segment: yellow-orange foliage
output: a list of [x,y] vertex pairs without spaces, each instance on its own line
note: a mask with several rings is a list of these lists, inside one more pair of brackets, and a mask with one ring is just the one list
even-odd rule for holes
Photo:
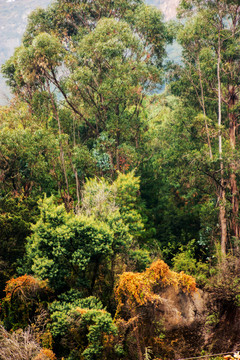
[[164,288],[171,285],[191,294],[197,290],[196,283],[194,278],[181,272],[179,274],[169,269],[168,265],[161,260],[157,260],[148,268],[142,273],[125,272],[120,276],[118,285],[115,290],[116,298],[118,302],[118,308],[117,315],[124,304],[132,309],[145,304],[148,302],[159,301],[161,300],[160,296],[153,292],[156,286]]
[[79,307],[78,308],[77,306],[76,311],[82,315],[87,313],[88,311],[88,309],[83,309]]
[[116,296],[118,300],[122,299],[126,296],[130,302],[134,302],[138,304],[138,305],[142,305],[146,302],[151,290],[150,282],[144,280],[144,272],[142,275],[141,273],[125,272],[120,277],[119,283],[117,288],[116,291]]
[[47,286],[47,282],[39,280],[30,275],[24,275],[17,278],[13,278],[8,281],[5,289],[6,295],[5,300],[7,301],[11,301],[13,296],[15,296],[19,298],[23,301],[24,301],[29,298],[35,294],[39,291],[42,290],[46,291],[49,290]]
[[186,274],[182,271],[178,274],[177,272],[177,278],[178,286],[185,292],[192,293],[196,291],[196,282],[194,278],[193,277]]
[[168,285],[177,285],[177,282],[175,277],[175,273],[169,269],[169,267],[165,262],[161,260],[158,260],[153,263],[152,263],[150,267],[146,269],[145,276],[148,279],[154,284],[158,283],[162,285],[164,287]]
[[[87,313],[87,312],[91,310],[87,308],[83,308],[77,307],[76,310],[79,314],[83,315]],[[105,313],[106,315],[107,311],[103,309],[100,309],[96,311],[103,313]]]
[[39,338],[42,345],[44,347],[52,349],[53,344],[53,340],[52,335],[49,329],[45,331],[42,335],[40,333],[40,338]]
[[43,348],[39,353],[33,360],[55,360],[57,359],[56,356],[51,350]]

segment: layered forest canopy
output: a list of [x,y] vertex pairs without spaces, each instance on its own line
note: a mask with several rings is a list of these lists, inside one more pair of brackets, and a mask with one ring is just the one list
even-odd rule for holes
[[[140,0],[56,0],[45,9],[38,9],[29,16],[28,25],[21,44],[1,68],[13,95],[12,104],[0,107],[0,330],[0,359],[44,360],[51,359],[123,360],[172,359],[209,353],[237,351],[240,344],[239,328],[240,306],[239,144],[240,6],[235,0],[181,0],[178,10],[178,20],[167,22],[159,9]],[[175,41],[181,49],[181,61],[169,61],[166,48]]]
[[[14,48],[20,45],[21,39],[26,27],[28,15],[35,9],[40,8],[38,7],[45,8],[51,3],[51,0],[1,0],[0,7],[0,24],[1,29],[0,48],[0,66],[13,54]],[[179,0],[147,0],[148,5],[153,5],[161,9],[165,15],[167,19],[173,19],[176,15],[176,8]],[[0,105],[6,105],[11,97],[10,92],[5,83],[4,79],[0,72]]]

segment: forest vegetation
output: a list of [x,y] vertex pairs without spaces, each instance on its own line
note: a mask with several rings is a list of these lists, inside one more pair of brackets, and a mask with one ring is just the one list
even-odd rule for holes
[[[240,6],[237,0],[180,0],[177,20],[167,22],[159,9],[140,0],[56,0],[45,9],[38,9],[31,13],[21,44],[1,68],[13,95],[11,103],[0,108],[0,360],[111,360],[145,360],[174,359],[212,353],[236,352],[240,348],[240,241],[239,196],[240,173],[239,158]],[[174,42],[181,46],[181,61],[168,61],[166,47]]]

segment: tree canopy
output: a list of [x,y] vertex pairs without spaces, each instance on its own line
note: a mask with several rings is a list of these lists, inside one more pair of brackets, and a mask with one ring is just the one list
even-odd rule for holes
[[[29,16],[28,25],[20,45],[2,67],[2,72],[13,94],[10,104],[0,109],[0,358],[6,359],[17,352],[19,360],[54,360],[58,359],[75,360],[138,360],[194,357],[202,353],[233,351],[240,342],[239,333],[239,179],[239,35],[240,4],[233,0],[181,0],[178,9],[178,20],[167,24],[160,10],[139,0],[54,0],[46,10],[38,9]],[[174,40],[181,49],[180,58],[168,61],[168,45]]]

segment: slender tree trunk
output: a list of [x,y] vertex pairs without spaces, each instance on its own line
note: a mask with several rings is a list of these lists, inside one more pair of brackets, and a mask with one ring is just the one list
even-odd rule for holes
[[[239,231],[238,213],[239,211],[239,193],[236,178],[236,162],[234,159],[234,153],[236,146],[236,138],[237,120],[235,116],[232,111],[232,108],[235,104],[235,94],[230,91],[233,89],[229,89],[231,94],[229,105],[229,130],[230,144],[232,149],[232,153],[233,159],[231,164],[230,165],[231,170],[230,179],[231,194],[232,212],[232,218],[231,229],[234,237],[235,237],[236,246],[238,249]],[[234,93],[234,88],[233,91]]]
[[54,99],[51,92],[49,82],[48,84],[48,80],[46,83],[47,84],[47,88],[50,98],[54,114],[56,118],[58,125],[59,136],[60,154],[60,158],[63,171],[66,185],[67,191],[67,199],[63,199],[66,201],[66,205],[69,211],[70,198],[69,191],[69,186],[67,174],[66,170],[64,153],[61,140],[61,133],[62,133],[61,129],[61,125],[60,120],[57,109],[55,105]]
[[76,144],[76,137],[75,130],[76,132],[75,123],[75,119],[76,121],[75,116],[74,114],[73,121],[73,145],[75,148]]
[[77,202],[77,206],[76,210],[78,210],[75,212],[79,213],[80,205],[80,185],[78,177],[77,171],[74,167],[73,165],[74,176],[75,174],[76,188]]
[[239,194],[237,186],[236,177],[235,173],[232,173],[230,177],[230,182],[232,199],[232,228],[236,243],[236,247],[238,248],[239,234],[239,224],[238,220],[239,204],[239,197],[238,199]]
[[213,157],[212,152],[211,142],[210,138],[208,125],[206,115],[206,110],[205,106],[204,93],[202,79],[202,73],[199,58],[198,56],[198,64],[199,78],[200,82],[201,96],[201,103],[203,111],[205,123],[206,132],[207,136],[207,140],[209,149],[209,154],[211,161]]
[[220,210],[219,214],[221,229],[221,252],[224,257],[226,254],[227,236],[227,229],[226,210],[226,193],[224,188],[223,187],[220,191],[220,197],[219,195],[220,205]]
[[222,119],[222,111],[221,104],[222,106],[221,89],[221,79],[220,75],[221,57],[221,37],[220,39],[221,34],[219,29],[218,36],[218,40],[217,63],[217,69],[218,91],[218,111],[219,143],[219,154],[220,164],[221,184],[219,194],[219,215],[221,230],[221,252],[224,257],[226,255],[227,239],[227,230],[226,209],[226,194],[224,176],[223,166],[222,153],[222,135],[221,131]]
[[117,132],[116,141],[116,163],[117,169],[119,172],[120,168],[120,164],[119,151],[119,132]]
[[[117,128],[116,139],[116,164],[118,172],[120,170],[120,166],[119,151],[120,135],[120,133],[118,129]],[[117,105],[116,110],[116,114],[118,118],[119,116],[119,106]],[[118,121],[119,123],[119,118]]]
[[79,213],[80,205],[80,184],[78,175],[77,170],[74,165],[72,161],[72,155],[70,151],[69,151],[68,155],[70,160],[73,172],[75,177],[76,187],[77,204],[76,208],[75,209],[77,214]]

